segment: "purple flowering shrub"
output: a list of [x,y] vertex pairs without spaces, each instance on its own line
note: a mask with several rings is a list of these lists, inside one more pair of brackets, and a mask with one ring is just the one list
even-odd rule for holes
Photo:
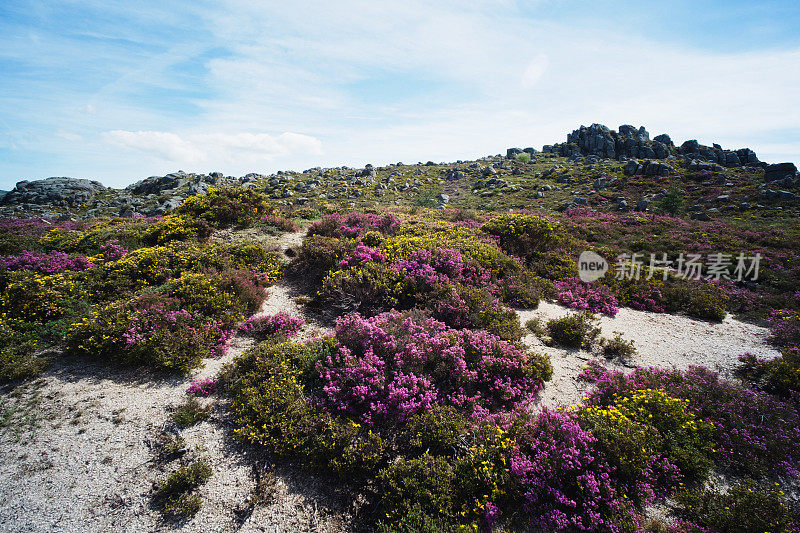
[[414,250],[408,257],[393,264],[393,268],[404,276],[412,285],[415,290],[438,284],[461,284],[480,287],[489,285],[492,277],[490,271],[482,267],[479,262],[471,258],[465,259],[460,251],[448,248],[436,248],[432,250],[424,249]]
[[273,315],[252,317],[248,319],[239,326],[240,331],[256,336],[265,336],[278,335],[286,337],[295,336],[305,323],[303,319],[289,315],[286,311],[281,311]]
[[800,311],[785,309],[778,309],[772,311],[769,316],[771,336],[770,341],[777,345],[784,347],[800,347]]
[[217,357],[222,355],[233,332],[220,321],[206,318],[199,313],[186,310],[180,300],[155,293],[141,296],[124,303],[115,302],[95,311],[84,319],[73,324],[67,335],[67,349],[72,353],[126,364],[150,366],[156,368],[186,372],[200,365],[203,357]]
[[187,394],[191,395],[207,397],[216,392],[218,385],[217,381],[211,378],[200,378],[192,381],[186,392]]
[[605,370],[591,365],[582,378],[595,382],[595,389],[589,394],[586,405],[606,407],[615,403],[616,399],[645,389],[660,390],[672,397],[687,401],[686,411],[713,425],[714,452],[710,458],[719,465],[731,467],[742,473],[756,476],[766,474],[797,476],[800,472],[800,451],[793,443],[800,439],[800,414],[796,405],[789,401],[781,400],[767,393],[745,388],[735,383],[722,380],[717,374],[703,367],[692,367],[682,372],[642,367],[629,374]]
[[123,246],[116,240],[112,240],[100,246],[99,250],[103,257],[107,261],[115,261],[120,259],[128,253],[128,249]]
[[67,253],[57,251],[45,252],[28,251],[26,250],[18,254],[14,255],[0,256],[0,271],[28,270],[42,274],[53,274],[67,270],[74,271],[81,271],[92,267],[93,265],[83,256],[78,256],[71,259]]
[[440,404],[452,405],[479,418],[502,409],[511,409],[529,404],[549,374],[549,364],[544,358],[527,354],[513,345],[483,331],[455,330],[436,320],[416,318],[393,311],[367,319],[355,314],[337,320],[336,333],[339,349],[317,364],[322,386],[321,403],[330,412],[345,414],[369,426],[406,420],[411,416]]
[[589,432],[583,429],[574,415],[546,410],[517,430],[518,449],[513,450],[510,460],[510,471],[523,496],[523,508],[534,526],[562,531],[591,530],[615,530],[611,516],[623,512],[625,504],[613,485],[612,478],[613,470],[608,463],[599,458],[595,450],[596,438]]
[[271,226],[282,232],[292,232],[299,231],[299,227],[292,219],[276,214],[268,214],[262,217],[261,222],[266,225]]
[[379,249],[361,244],[358,244],[349,257],[341,260],[338,264],[338,268],[342,269],[368,262],[384,263],[387,259],[385,254]]
[[308,236],[317,235],[339,238],[354,238],[370,231],[377,231],[387,236],[395,234],[401,225],[401,220],[392,214],[380,215],[356,212],[352,212],[345,215],[335,213],[323,216],[321,220],[311,225],[308,230]]
[[571,278],[561,281],[557,281],[553,284],[558,292],[557,298],[560,303],[569,307],[589,311],[593,313],[602,313],[611,316],[615,316],[619,310],[618,302],[609,289],[605,285],[587,283],[582,281],[578,278]]

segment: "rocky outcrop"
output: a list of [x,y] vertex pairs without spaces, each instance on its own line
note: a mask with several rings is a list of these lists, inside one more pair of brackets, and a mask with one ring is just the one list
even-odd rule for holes
[[544,146],[542,151],[566,157],[581,156],[592,156],[611,159],[631,158],[636,159],[665,159],[675,157],[682,157],[687,161],[698,160],[718,164],[724,167],[735,167],[748,165],[757,166],[761,164],[754,152],[748,148],[733,150],[726,150],[716,144],[711,147],[702,146],[695,140],[689,140],[676,147],[668,134],[661,134],[651,140],[648,131],[643,127],[636,128],[630,125],[620,125],[618,132],[600,124],[593,124],[589,127],[583,126],[569,134],[565,143]]
[[798,172],[796,165],[790,162],[782,163],[767,165],[765,168],[764,180],[768,182],[783,180],[787,178],[794,179]]
[[51,177],[46,179],[33,181],[21,181],[16,184],[15,188],[4,195],[0,201],[1,205],[15,205],[28,204],[43,205],[48,204],[61,207],[76,207],[87,203],[98,193],[108,189],[97,181],[64,177]]

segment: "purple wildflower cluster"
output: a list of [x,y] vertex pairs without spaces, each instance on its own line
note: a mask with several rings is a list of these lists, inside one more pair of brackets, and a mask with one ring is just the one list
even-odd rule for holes
[[757,474],[763,471],[796,477],[800,474],[800,451],[795,444],[800,438],[800,414],[796,405],[789,401],[781,400],[767,393],[752,390],[735,383],[721,380],[717,374],[704,367],[694,366],[683,372],[650,368],[640,368],[628,375],[591,366],[582,375],[583,380],[594,381],[596,386],[584,403],[588,405],[605,406],[612,404],[615,398],[636,390],[649,389],[661,389],[671,396],[689,401],[687,409],[698,417],[714,424],[716,459],[720,463],[734,466],[742,471]]
[[100,251],[106,261],[114,261],[120,259],[125,256],[128,252],[128,250],[119,244],[118,240],[112,240],[103,245],[100,246]]
[[556,281],[554,284],[558,292],[557,299],[562,304],[575,309],[587,310],[593,313],[602,313],[611,316],[615,316],[619,310],[619,306],[618,302],[611,292],[609,288],[603,285],[584,282],[578,278],[571,278],[561,281]]
[[349,415],[368,425],[376,425],[389,421],[402,421],[437,404],[450,404],[479,418],[501,409],[511,409],[529,404],[543,383],[528,370],[528,356],[523,350],[484,331],[455,330],[433,319],[416,319],[391,311],[367,319],[355,313],[337,320],[336,335],[339,345],[337,352],[320,361],[316,366],[323,384],[321,403],[328,410]]
[[318,234],[338,238],[355,238],[369,231],[378,231],[386,235],[394,234],[401,224],[400,219],[391,214],[379,215],[366,213],[352,212],[345,215],[338,213],[326,215],[319,221],[309,226],[308,235]]
[[628,304],[631,308],[643,311],[647,311],[660,313],[665,312],[665,308],[663,304],[663,296],[660,289],[656,286],[652,285],[648,285],[638,289],[630,295]]
[[186,392],[187,394],[191,395],[207,397],[216,392],[218,385],[217,381],[211,378],[200,378],[192,381]]
[[436,284],[449,284],[458,283],[481,287],[489,285],[491,281],[491,271],[484,268],[476,261],[472,259],[465,259],[458,250],[447,248],[437,248],[432,250],[424,249],[418,249],[413,251],[408,258],[399,261],[393,265],[394,269],[405,274],[406,278],[411,280],[418,286],[430,286]]
[[201,314],[189,311],[180,307],[181,301],[173,298],[154,298],[142,297],[134,305],[127,328],[123,333],[120,342],[126,350],[133,350],[147,345],[156,335],[171,331],[190,344],[195,343],[208,345],[210,349],[208,357],[221,357],[227,349],[234,332],[221,321],[205,319]]
[[239,328],[243,332],[255,335],[280,335],[288,337],[294,336],[306,322],[302,318],[294,317],[283,310],[273,315],[265,316],[251,317],[240,325]]
[[533,517],[532,524],[536,527],[566,531],[579,531],[616,530],[615,526],[607,518],[623,510],[624,505],[612,484],[612,468],[598,457],[594,447],[596,439],[590,432],[582,429],[571,413],[555,412],[545,409],[522,429],[517,439],[519,447],[511,452],[510,470],[522,488],[525,501],[524,510]]
[[350,256],[340,261],[337,265],[340,269],[358,265],[370,261],[378,263],[383,263],[387,261],[387,257],[380,249],[368,246],[362,244],[358,244]]
[[800,346],[800,312],[794,310],[784,309],[778,309],[772,311],[769,318],[770,322],[771,340],[775,345],[786,347],[795,347]]
[[79,256],[71,259],[67,253],[57,251],[47,252],[24,251],[16,255],[0,256],[0,270],[29,270],[43,274],[53,274],[67,270],[74,271],[80,271],[85,270],[94,266],[83,256]]

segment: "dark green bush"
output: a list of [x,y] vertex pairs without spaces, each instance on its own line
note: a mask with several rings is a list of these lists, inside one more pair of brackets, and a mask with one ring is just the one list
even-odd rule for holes
[[601,338],[600,342],[604,356],[609,359],[617,357],[624,358],[629,358],[636,354],[636,348],[633,340],[625,340],[619,332],[614,332],[614,335],[611,339]]
[[339,262],[350,254],[355,247],[355,243],[348,239],[341,239],[319,235],[312,235],[304,239],[299,253],[291,268],[291,272],[311,284],[316,285],[320,283],[329,271],[336,268]]
[[522,257],[527,257],[536,252],[544,251],[556,238],[556,227],[554,223],[545,218],[522,214],[503,214],[490,219],[481,229],[488,234],[497,236],[502,248],[510,253]]
[[379,479],[382,495],[379,516],[384,516],[389,524],[397,530],[408,529],[410,520],[417,521],[420,516],[429,517],[436,517],[440,520],[451,521],[455,519],[456,495],[456,477],[451,463],[444,457],[425,455],[412,459],[399,459],[380,472]]
[[437,455],[451,455],[464,446],[466,436],[470,425],[467,419],[450,406],[436,406],[430,410],[413,416],[409,419],[400,439],[415,451]]
[[222,228],[233,226],[247,226],[256,223],[265,215],[271,213],[272,209],[265,194],[252,189],[240,187],[210,189],[206,194],[193,196],[185,200],[174,212],[179,215],[186,215],[203,220],[213,227]]
[[672,278],[667,280],[661,290],[667,312],[676,313],[681,312],[695,318],[720,322],[725,318],[728,296],[722,288],[711,283]]
[[196,424],[209,418],[211,410],[211,406],[202,406],[198,400],[194,396],[189,396],[183,403],[175,407],[171,415],[172,420],[178,427],[188,427]]
[[684,518],[699,526],[719,531],[790,533],[797,531],[798,521],[797,513],[789,504],[783,492],[776,487],[759,484],[752,480],[745,480],[735,484],[725,493],[713,488],[679,492],[675,498],[682,507],[680,511]]
[[199,460],[181,467],[158,486],[154,495],[155,502],[162,507],[165,513],[175,516],[192,516],[199,511],[202,501],[198,495],[191,493],[214,474],[207,460]]
[[785,397],[789,397],[800,391],[800,348],[787,348],[782,351],[782,356],[771,360],[760,359],[751,354],[745,354],[739,357],[741,364],[737,369],[737,374],[760,389]]
[[552,339],[557,343],[567,347],[576,349],[590,346],[601,330],[595,326],[595,318],[593,314],[588,312],[582,312],[580,313],[570,314],[558,319],[552,319],[547,322],[547,330]]

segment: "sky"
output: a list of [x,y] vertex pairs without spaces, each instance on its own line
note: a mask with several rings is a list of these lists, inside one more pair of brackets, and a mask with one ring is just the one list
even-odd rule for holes
[[800,3],[795,0],[673,0],[669,2],[593,0],[362,1],[140,0],[5,0],[0,3],[0,189],[10,190],[17,181],[59,176],[95,179],[119,188],[145,177],[177,171],[238,175],[331,166],[469,160],[515,148],[564,142],[569,131],[597,122],[615,129],[621,124],[644,125],[653,136],[667,132],[678,145],[688,138],[733,149],[750,146],[766,162],[800,161]]

